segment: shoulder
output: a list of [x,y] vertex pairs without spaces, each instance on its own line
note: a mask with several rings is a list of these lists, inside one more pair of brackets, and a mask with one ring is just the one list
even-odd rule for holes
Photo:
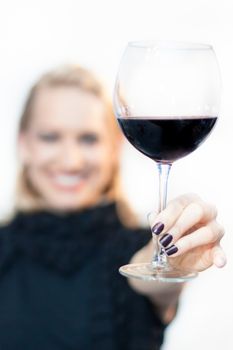
[[13,229],[12,224],[14,220],[15,219],[8,221],[4,221],[0,222],[0,240],[5,238],[5,236],[11,233]]
[[14,211],[6,217],[0,220],[0,239],[6,235],[8,234],[15,233],[18,229],[20,221],[19,219],[22,215],[18,211]]
[[12,226],[12,222],[8,222],[8,223],[5,222],[0,224],[0,273],[3,271],[4,267],[8,265],[8,264],[12,259],[12,258],[15,254],[14,240],[12,234],[13,230]]
[[18,217],[20,213],[19,212],[17,209],[14,209],[2,218],[1,217],[0,224],[0,235],[4,233],[6,233],[11,232],[14,225],[17,220]]

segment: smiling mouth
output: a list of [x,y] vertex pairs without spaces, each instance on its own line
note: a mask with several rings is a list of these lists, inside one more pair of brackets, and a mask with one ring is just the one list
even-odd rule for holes
[[78,175],[70,175],[59,174],[51,176],[51,179],[53,183],[56,187],[62,190],[69,191],[80,190],[85,184],[86,180],[84,176]]

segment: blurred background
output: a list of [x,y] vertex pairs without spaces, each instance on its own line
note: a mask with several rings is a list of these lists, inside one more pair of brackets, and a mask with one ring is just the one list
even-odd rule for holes
[[[233,171],[231,166],[233,143],[232,131],[233,123],[233,99],[232,94],[233,66],[233,5],[231,0],[162,0],[119,0],[115,1],[107,0],[39,0],[10,0],[0,2],[0,125],[0,215],[1,219],[9,211],[12,205],[13,185],[16,171],[15,164],[16,153],[15,140],[17,121],[28,90],[33,82],[45,71],[61,64],[77,63],[93,70],[105,83],[111,95],[114,85],[114,80],[123,50],[128,41],[144,39],[162,39],[192,41],[212,44],[218,58],[222,76],[223,90],[220,120],[212,135],[196,152],[174,164],[171,172],[169,188],[169,199],[185,192],[198,192],[204,199],[215,203],[219,209],[219,219],[226,229],[223,245],[228,257],[228,265],[222,270],[212,268],[187,285],[182,298],[177,318],[168,329],[163,350],[204,350],[233,349],[232,329],[233,325],[233,264],[231,254],[233,245],[232,222]],[[122,158],[123,185],[132,205],[143,221],[147,212],[156,207],[156,199],[158,198],[156,166],[153,162],[145,158],[125,142]]]

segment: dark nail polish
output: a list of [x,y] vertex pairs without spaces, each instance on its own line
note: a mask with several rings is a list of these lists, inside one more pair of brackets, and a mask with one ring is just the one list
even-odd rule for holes
[[164,228],[164,224],[160,222],[156,223],[152,228],[152,232],[157,235],[158,235],[162,232]]
[[166,234],[162,236],[163,237],[159,239],[160,244],[165,248],[166,247],[170,244],[173,238],[174,237],[170,234]]
[[175,254],[178,250],[178,248],[174,245],[170,246],[169,248],[165,249],[166,254],[169,256]]

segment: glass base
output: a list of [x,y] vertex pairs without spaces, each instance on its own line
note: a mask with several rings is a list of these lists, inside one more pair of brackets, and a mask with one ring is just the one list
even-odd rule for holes
[[169,266],[167,267],[155,267],[150,263],[141,263],[137,264],[130,264],[120,267],[119,271],[123,276],[131,278],[136,278],[141,280],[150,281],[166,282],[173,283],[179,283],[183,282],[188,281],[196,277],[198,273],[194,271],[182,271]]

